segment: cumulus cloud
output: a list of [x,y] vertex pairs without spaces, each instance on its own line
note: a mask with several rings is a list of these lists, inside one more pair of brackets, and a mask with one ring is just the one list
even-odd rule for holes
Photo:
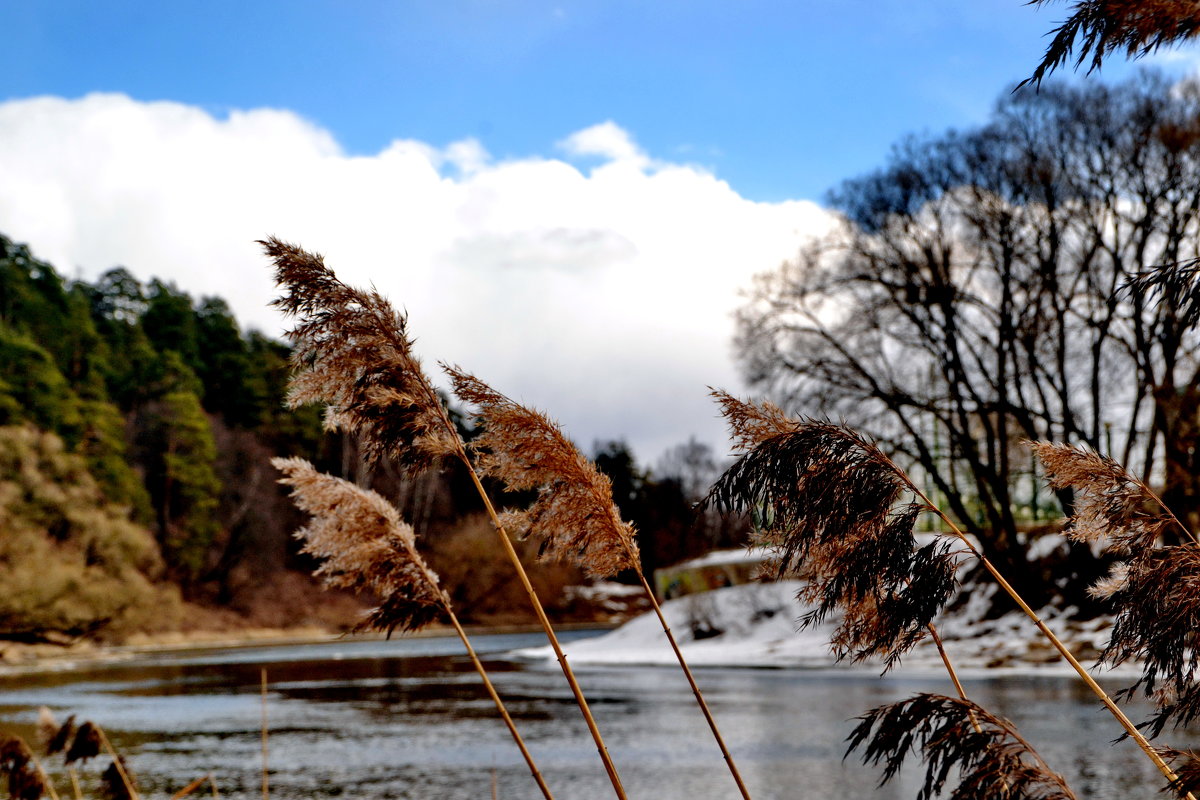
[[[170,102],[139,102],[123,95],[96,94],[73,100],[48,97],[0,103],[0,229],[70,275],[91,279],[121,264],[144,280],[158,276],[195,295],[223,295],[244,323],[275,334],[284,324],[267,304],[274,295],[265,261],[252,241],[271,233],[322,253],[343,278],[359,285],[372,283],[408,312],[423,358],[456,362],[510,395],[548,411],[587,449],[595,439],[626,437],[644,463],[693,434],[723,450],[723,432],[705,393],[707,384],[739,388],[730,352],[731,313],[753,274],[774,267],[831,224],[831,215],[809,201],[759,203],[743,198],[726,183],[699,168],[651,159],[625,130],[610,121],[569,135],[559,145],[566,156],[495,161],[480,141],[466,140],[442,147],[399,138],[374,156],[348,156],[329,132],[287,110],[254,109],[217,117],[200,108]],[[571,162],[579,156],[597,160],[586,170]]]
[[611,161],[623,162],[638,167],[647,167],[650,163],[649,158],[636,144],[631,135],[610,120],[573,133],[559,143],[559,147],[569,155],[580,156],[598,156]]

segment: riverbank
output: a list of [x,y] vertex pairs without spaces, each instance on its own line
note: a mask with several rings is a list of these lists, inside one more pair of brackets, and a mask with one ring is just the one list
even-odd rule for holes
[[[883,664],[872,660],[858,665],[836,662],[828,646],[839,620],[834,616],[817,625],[797,630],[797,620],[812,610],[794,599],[802,584],[793,580],[774,583],[740,585],[681,597],[662,604],[664,615],[688,663],[694,667],[802,669],[856,668],[881,672]],[[978,590],[963,607],[942,616],[936,624],[957,670],[974,675],[1035,672],[1068,673],[1073,671],[1024,614],[1015,611],[993,619],[986,618],[989,589]],[[577,666],[674,666],[677,662],[655,615],[644,614],[601,637],[579,641],[563,648],[571,663]],[[1071,611],[1048,608],[1039,613],[1081,663],[1093,664],[1107,643],[1111,627],[1110,618],[1074,619]],[[942,657],[928,637],[902,658],[900,670],[907,674],[943,671]],[[554,655],[548,646],[519,651],[516,657],[533,662],[554,660]],[[1137,667],[1124,667],[1117,671],[1098,669],[1098,674],[1133,674]]]
[[[158,653],[194,650],[233,649],[269,646],[296,646],[344,641],[382,641],[390,638],[380,633],[348,633],[315,626],[300,626],[289,628],[253,628],[192,631],[134,635],[121,644],[107,644],[84,640],[60,644],[32,644],[7,642],[0,645],[0,676],[27,672],[69,670],[95,665],[134,660],[142,656]],[[469,636],[540,633],[542,628],[535,624],[488,626],[465,626]],[[419,632],[396,635],[391,638],[424,638],[455,637],[453,627],[434,624]],[[556,623],[557,631],[611,630],[614,623]]]

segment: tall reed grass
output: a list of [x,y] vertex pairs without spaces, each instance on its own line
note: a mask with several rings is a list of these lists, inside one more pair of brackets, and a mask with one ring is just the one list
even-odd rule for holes
[[[975,559],[1070,665],[1163,775],[1174,795],[1191,799],[1200,769],[1195,753],[1152,746],[1146,736],[1200,717],[1200,687],[1195,680],[1200,624],[1200,548],[1189,531],[1183,545],[1162,546],[1162,534],[1171,526],[1184,529],[1152,492],[1109,459],[1064,445],[1034,444],[1054,488],[1072,487],[1081,497],[1067,533],[1091,542],[1104,537],[1127,561],[1095,590],[1112,599],[1118,616],[1103,660],[1113,664],[1135,659],[1143,663],[1143,677],[1117,698],[1110,697],[974,542],[874,443],[842,425],[816,419],[793,419],[776,407],[713,392],[730,429],[737,460],[714,485],[707,501],[753,516],[757,542],[773,552],[772,574],[802,579],[799,599],[812,607],[801,625],[838,618],[830,644],[837,660],[879,659],[888,672],[918,643],[931,637],[959,696],[923,695],[866,712],[849,738],[849,748],[892,776],[916,749],[927,766],[920,799],[949,790],[951,798],[1075,798],[1073,792],[1011,724],[969,700],[934,623],[959,588],[956,575],[965,559]],[[413,352],[406,319],[377,294],[347,287],[314,255],[272,238],[263,243],[285,293],[276,304],[297,322],[289,335],[295,347],[290,403],[325,403],[327,424],[358,435],[370,459],[388,458],[415,472],[448,458],[465,464],[562,667],[618,798],[626,794],[587,703],[509,539],[509,532],[540,537],[547,555],[575,558],[596,578],[630,569],[644,587],[743,798],[750,796],[642,571],[635,531],[619,517],[608,480],[575,448],[550,418],[511,400],[460,368],[443,365],[459,398],[474,409],[483,432],[468,448]],[[371,624],[410,629],[451,610],[442,590],[417,553],[411,532],[384,499],[294,461],[279,461],[301,504],[318,520],[303,532],[309,551],[325,559],[322,574],[337,585],[370,588],[382,598]],[[497,513],[480,476],[501,480],[509,489],[536,493],[530,507]],[[1155,699],[1158,712],[1140,726],[1127,719],[1117,701],[1137,690]],[[913,527],[926,514],[938,516],[947,533],[918,546]]]

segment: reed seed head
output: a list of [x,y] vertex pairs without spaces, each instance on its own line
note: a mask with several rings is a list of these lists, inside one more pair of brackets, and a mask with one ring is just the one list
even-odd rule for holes
[[1166,791],[1181,799],[1186,798],[1189,793],[1193,794],[1200,793],[1200,752],[1190,749],[1182,750],[1171,748],[1158,748],[1159,755],[1172,766],[1177,778]]
[[405,315],[398,312],[377,292],[355,289],[341,282],[325,265],[321,257],[273,237],[260,243],[275,263],[275,280],[285,293],[273,303],[296,322],[287,335],[293,346],[291,360],[295,371],[289,387],[288,401],[293,407],[310,403],[326,403],[326,425],[331,429],[344,429],[360,435],[368,459],[389,457],[413,471],[424,469],[443,457],[458,452],[461,445],[453,426],[449,425],[436,390],[430,384],[414,354]]
[[79,725],[65,756],[65,763],[69,765],[77,761],[85,761],[100,754],[101,746],[101,737],[99,729],[91,721],[86,721]]
[[44,754],[50,756],[64,751],[74,731],[75,714],[70,715],[60,726],[49,707],[43,706],[39,708],[37,728],[39,741],[42,745]]
[[796,577],[807,583],[797,597],[815,608],[801,619],[801,625],[817,624],[835,610],[842,611],[842,621],[831,642],[836,657],[857,660],[882,655],[888,669],[925,635],[926,626],[955,592],[955,558],[948,545],[933,543],[918,549],[912,531],[919,514],[928,509],[923,504],[903,501],[910,488],[908,480],[872,441],[845,427],[824,421],[788,419],[775,406],[746,403],[714,391],[742,457],[716,481],[706,501],[749,513],[764,521],[756,532],[756,539],[774,553],[773,571],[776,577]]
[[880,786],[895,777],[910,752],[917,751],[925,766],[924,782],[916,797],[921,800],[942,796],[953,772],[957,773],[958,782],[948,794],[949,800],[979,800],[983,798],[1004,798],[1008,800],[1075,800],[1075,796],[1062,777],[1051,770],[1011,723],[968,700],[934,694],[920,694],[901,702],[880,706],[859,717],[859,723],[849,737],[847,755],[861,747],[863,763],[885,766]]
[[39,800],[45,791],[45,782],[40,771],[36,768],[32,751],[24,740],[19,737],[10,735],[1,735],[0,740],[0,772],[6,775],[9,795],[12,800]]
[[1131,552],[1153,546],[1170,523],[1170,517],[1150,511],[1162,507],[1145,486],[1114,460],[1085,448],[1046,442],[1031,442],[1030,445],[1043,465],[1049,485],[1055,489],[1072,489],[1076,492],[1074,513],[1068,521],[1067,536],[1078,541],[1108,541],[1118,551]]
[[271,463],[285,475],[280,482],[292,487],[292,497],[298,507],[312,516],[309,523],[295,534],[304,544],[302,551],[323,561],[315,574],[321,577],[327,586],[369,592],[380,598],[380,605],[370,612],[363,626],[390,632],[396,629],[415,631],[432,622],[445,607],[445,599],[434,574],[417,551],[415,533],[411,526],[404,522],[395,507],[379,494],[318,471],[308,462],[299,458],[274,458]]
[[[117,761],[112,761],[100,776],[100,794],[108,800],[134,800],[134,794],[137,790],[136,782],[123,757],[118,756],[120,763],[120,769],[118,769]],[[125,775],[128,779],[128,784],[120,771],[124,770]]]
[[474,408],[484,430],[470,445],[477,455],[476,466],[481,474],[501,480],[512,491],[537,491],[536,499],[526,510],[505,512],[503,523],[520,535],[534,535],[542,540],[544,556],[577,560],[591,576],[603,578],[629,568],[640,570],[639,552],[633,526],[623,521],[612,499],[611,481],[567,439],[557,424],[542,413],[522,406],[461,369],[443,365],[460,400]]

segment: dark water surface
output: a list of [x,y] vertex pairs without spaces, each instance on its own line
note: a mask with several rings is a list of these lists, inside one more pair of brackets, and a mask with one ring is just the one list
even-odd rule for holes
[[[133,661],[76,670],[0,677],[0,720],[6,729],[30,736],[38,705],[48,705],[61,719],[72,713],[103,725],[149,796],[166,797],[196,777],[213,772],[223,798],[261,798],[260,669],[267,668],[271,797],[280,800],[323,797],[487,800],[495,778],[502,800],[541,797],[456,638],[425,638],[176,652],[142,656]],[[882,680],[871,670],[813,671],[702,669],[697,677],[755,800],[791,798],[842,800],[913,798],[918,785],[915,770],[879,789],[880,770],[842,759],[851,716],[920,691],[953,692],[944,677],[894,675]],[[579,668],[577,673],[631,800],[698,800],[739,796],[680,672],[664,668]],[[966,681],[972,699],[1013,720],[1082,798],[1154,797],[1162,780],[1130,742],[1109,745],[1120,730],[1076,680],[1051,676],[1008,676]],[[588,800],[613,796],[587,730],[556,665],[517,664],[498,655],[513,648],[544,643],[539,635],[488,635],[474,640],[526,741],[558,800]],[[49,766],[61,789],[69,785],[57,763]]]

